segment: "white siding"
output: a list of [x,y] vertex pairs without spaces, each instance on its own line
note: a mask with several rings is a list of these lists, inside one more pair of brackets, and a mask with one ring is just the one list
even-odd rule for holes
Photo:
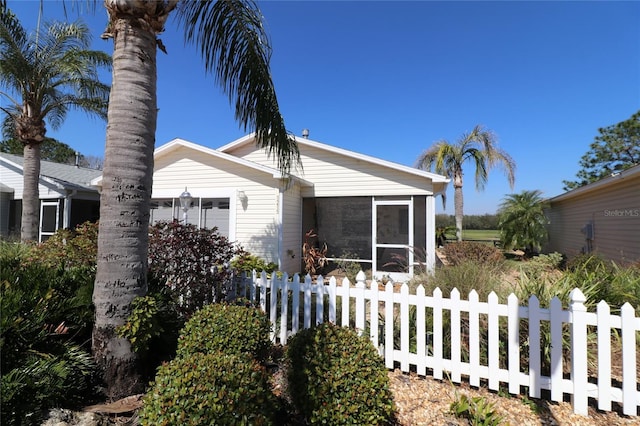
[[291,274],[293,273],[300,272],[301,264],[302,230],[302,199],[300,195],[300,188],[299,184],[295,183],[284,193],[283,212],[283,228],[282,251],[282,265],[281,269]]
[[[23,175],[21,169],[17,169],[12,165],[5,162],[4,160],[0,159],[0,182],[6,186],[14,189],[13,199],[21,200],[23,195]],[[58,188],[54,185],[40,180],[39,191],[40,199],[55,199],[64,198],[64,191]]]
[[[428,195],[433,193],[432,184],[429,179],[391,169],[371,162],[349,157],[322,149],[299,145],[303,169],[293,173],[304,179],[313,182],[315,186],[302,188],[302,197],[334,197],[366,195]],[[274,167],[273,159],[268,158],[264,152],[251,144],[245,144],[228,153],[270,167]]]
[[[152,198],[177,198],[187,187],[192,196],[205,198],[228,197],[235,208],[235,240],[251,253],[262,258],[268,262],[278,262],[278,236],[277,232],[278,180],[268,174],[242,166],[186,148],[181,148],[162,156],[155,164]],[[241,190],[246,196],[246,202],[242,201],[238,194]]]

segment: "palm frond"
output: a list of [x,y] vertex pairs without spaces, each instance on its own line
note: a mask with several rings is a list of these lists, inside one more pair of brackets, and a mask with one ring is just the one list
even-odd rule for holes
[[244,129],[251,128],[255,130],[258,146],[266,149],[268,154],[275,156],[279,168],[283,174],[287,175],[292,166],[300,166],[299,152],[295,141],[287,131],[279,107],[269,67],[271,51],[270,42],[264,28],[261,15],[255,2],[250,1],[211,1],[183,2],[182,7],[178,10],[179,18],[184,25],[187,43],[197,44],[204,59],[207,72],[213,73],[235,109],[235,117]]

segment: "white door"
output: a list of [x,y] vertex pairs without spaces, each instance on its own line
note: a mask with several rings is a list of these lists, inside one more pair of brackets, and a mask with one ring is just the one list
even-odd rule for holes
[[374,276],[378,278],[384,275],[388,276],[395,280],[400,279],[405,279],[408,275],[413,273],[413,239],[413,211],[412,200],[373,200],[373,251],[372,255]]
[[40,224],[39,241],[42,242],[46,240],[55,233],[59,226],[60,213],[59,210],[60,203],[57,201],[41,201],[40,218]]

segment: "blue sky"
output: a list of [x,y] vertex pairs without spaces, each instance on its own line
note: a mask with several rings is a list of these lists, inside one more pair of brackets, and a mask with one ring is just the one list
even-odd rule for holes
[[[509,153],[517,164],[515,188],[511,189],[501,169],[491,170],[485,192],[476,192],[473,165],[467,165],[464,190],[465,214],[494,213],[505,195],[538,188],[548,198],[562,193],[562,180],[572,180],[579,169],[579,161],[601,128],[623,121],[640,109],[640,2],[570,1],[437,2],[433,1],[390,2],[374,1],[260,1],[273,49],[271,67],[281,109],[289,130],[299,136],[304,128],[310,129],[310,139],[413,167],[420,153],[441,138],[453,142],[480,123],[497,134],[500,147]],[[234,119],[229,103],[211,76],[206,76],[201,58],[193,47],[186,47],[176,23],[170,19],[162,38],[169,55],[158,52],[158,115],[157,146],[179,137],[215,149],[246,134]],[[47,133],[86,155],[103,156],[106,124],[74,112],[59,130]],[[86,11],[86,1],[66,1],[68,18],[78,18],[78,5],[85,7],[82,17],[94,31],[94,48],[112,52],[113,42],[99,39],[107,19],[100,0],[95,13]],[[34,29],[40,0],[9,1],[9,5],[28,29]],[[64,18],[62,1],[44,1],[44,19]],[[449,187],[446,211],[438,201],[438,212],[453,213],[453,188]]]

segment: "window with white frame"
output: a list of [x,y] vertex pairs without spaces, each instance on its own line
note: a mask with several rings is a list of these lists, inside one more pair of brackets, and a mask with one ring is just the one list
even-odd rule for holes
[[[186,213],[186,219],[187,223],[196,225],[201,228],[210,228],[217,227],[220,234],[229,238],[230,220],[230,202],[229,198],[204,198],[194,197],[189,208]],[[177,198],[167,198],[165,199],[154,199],[151,201],[150,218],[150,224],[154,224],[160,221],[167,221],[176,220],[183,221],[185,216],[183,211],[180,206],[180,200]]]

